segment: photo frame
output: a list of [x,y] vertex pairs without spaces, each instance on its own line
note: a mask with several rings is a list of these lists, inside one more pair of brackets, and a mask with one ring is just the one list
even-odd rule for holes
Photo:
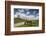
[[[30,2],[26,2],[14,1],[5,1],[5,35],[12,35],[25,34],[31,34],[40,33],[44,33],[45,31],[45,4],[43,3]],[[34,11],[35,11],[35,12],[34,13]],[[30,15],[29,16],[29,14],[30,14]],[[23,16],[23,17],[22,18],[22,16]],[[30,21],[29,22],[29,20],[30,20]],[[15,26],[15,27],[14,28],[14,26]]]

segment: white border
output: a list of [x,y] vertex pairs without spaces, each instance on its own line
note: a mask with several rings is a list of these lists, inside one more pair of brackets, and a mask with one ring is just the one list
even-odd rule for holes
[[[11,5],[11,31],[22,31],[33,30],[42,30],[42,7],[40,6],[28,6],[16,5]],[[18,27],[14,28],[14,8],[22,8],[33,9],[39,9],[39,27]]]

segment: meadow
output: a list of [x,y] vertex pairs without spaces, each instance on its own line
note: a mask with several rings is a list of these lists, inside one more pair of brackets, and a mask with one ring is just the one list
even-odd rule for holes
[[[32,24],[29,22],[30,24],[27,23],[28,24],[23,24],[26,22],[24,21],[28,21],[28,20],[21,19],[19,18],[14,18],[14,27],[38,27],[39,23],[39,20],[29,20],[31,21],[32,21]],[[16,23],[20,23],[22,24],[20,24],[20,25]],[[25,22],[23,23],[21,23],[21,22]]]

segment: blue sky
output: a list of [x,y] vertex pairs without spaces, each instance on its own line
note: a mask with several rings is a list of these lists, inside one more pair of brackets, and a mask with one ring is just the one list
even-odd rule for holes
[[18,14],[19,16],[20,14],[20,18],[24,18],[22,19],[27,18],[29,17],[29,19],[35,19],[33,18],[38,19],[39,17],[39,9],[31,9],[19,8],[14,8],[14,14],[16,18]]

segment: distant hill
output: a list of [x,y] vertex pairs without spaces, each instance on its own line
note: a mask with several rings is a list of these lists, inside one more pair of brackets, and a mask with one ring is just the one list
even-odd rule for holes
[[18,18],[14,18],[14,23],[24,22],[26,20]]

